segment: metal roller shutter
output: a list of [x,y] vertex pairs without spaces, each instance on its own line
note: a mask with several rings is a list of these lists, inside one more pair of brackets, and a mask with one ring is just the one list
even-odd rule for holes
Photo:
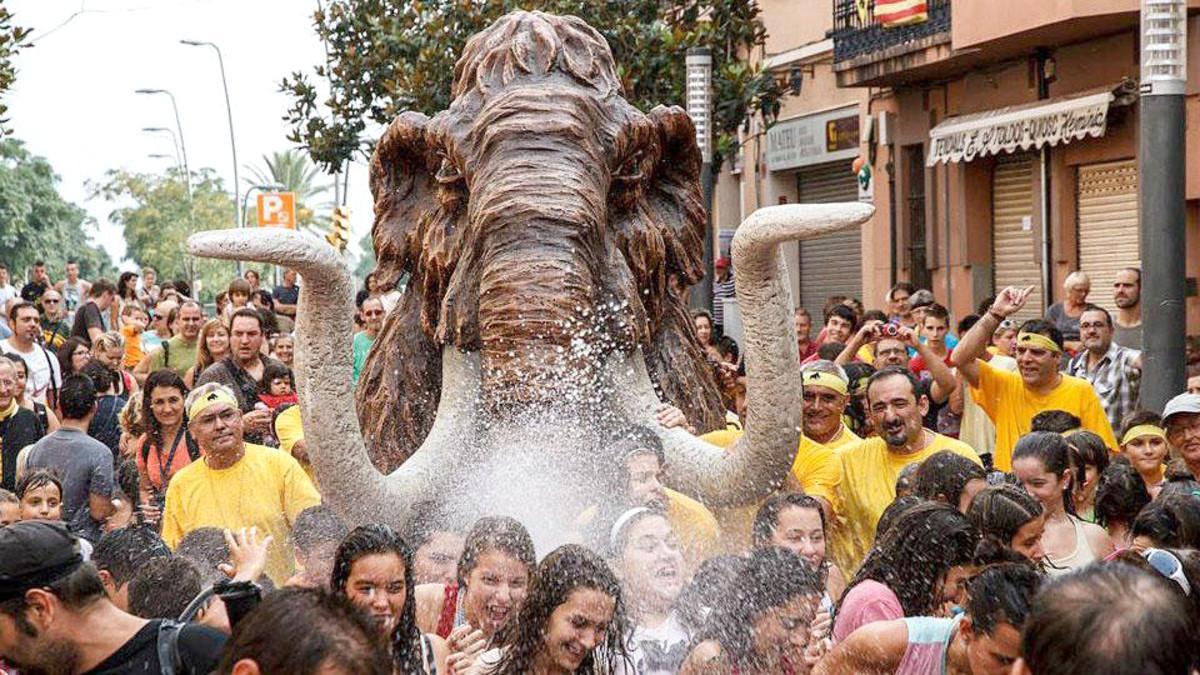
[[1136,159],[1078,166],[1077,187],[1077,211],[1079,268],[1089,276],[1091,283],[1090,301],[1115,312],[1111,291],[1116,274],[1122,268],[1140,266],[1138,203],[1138,177]]
[[1034,289],[1023,310],[1013,317],[1016,321],[1035,318],[1042,314],[1042,297],[1040,264],[1036,235],[1036,215],[1034,209],[1034,169],[1036,164],[1030,155],[1000,158],[994,168],[992,183],[993,213],[993,246],[994,286],[997,292],[1008,286],[1022,288],[1033,285]]
[[[806,241],[800,243],[800,304],[810,312],[817,327],[822,324],[822,308],[830,295],[844,295],[862,299],[862,259],[861,228]],[[849,162],[838,162],[800,171],[798,175],[798,202],[805,203],[853,202],[858,200],[857,183]]]

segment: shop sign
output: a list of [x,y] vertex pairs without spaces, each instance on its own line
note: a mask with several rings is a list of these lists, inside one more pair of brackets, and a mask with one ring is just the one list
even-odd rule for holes
[[772,171],[777,171],[841,160],[852,159],[859,154],[860,134],[858,104],[780,121],[767,131],[766,167]]

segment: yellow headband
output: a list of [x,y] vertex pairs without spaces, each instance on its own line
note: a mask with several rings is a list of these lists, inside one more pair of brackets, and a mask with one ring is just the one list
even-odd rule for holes
[[1140,437],[1149,436],[1159,438],[1166,441],[1166,435],[1164,429],[1158,426],[1151,424],[1138,425],[1128,430],[1124,435],[1120,443],[1123,446]]
[[1021,346],[1043,349],[1056,353],[1061,353],[1062,349],[1051,339],[1043,335],[1034,333],[1024,332],[1020,332],[1017,337],[1016,345]]
[[825,387],[835,391],[842,395],[848,394],[848,386],[846,382],[836,375],[829,373],[814,370],[803,373],[802,378],[803,385],[808,386],[816,386]]
[[230,395],[223,391],[215,390],[202,397],[193,402],[188,412],[189,419],[194,420],[205,410],[212,405],[219,403],[226,403],[235,408],[239,407],[237,401]]

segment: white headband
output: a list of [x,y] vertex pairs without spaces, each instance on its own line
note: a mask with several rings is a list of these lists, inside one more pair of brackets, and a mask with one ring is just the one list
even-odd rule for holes
[[650,513],[650,508],[638,506],[630,509],[621,514],[614,523],[610,531],[610,548],[616,552],[620,535],[626,525],[635,517],[643,513]]

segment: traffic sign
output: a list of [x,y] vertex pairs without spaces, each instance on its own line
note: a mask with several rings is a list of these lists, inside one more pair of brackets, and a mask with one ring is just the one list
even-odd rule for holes
[[276,227],[290,229],[296,229],[295,192],[262,192],[257,195],[257,218],[259,227]]

